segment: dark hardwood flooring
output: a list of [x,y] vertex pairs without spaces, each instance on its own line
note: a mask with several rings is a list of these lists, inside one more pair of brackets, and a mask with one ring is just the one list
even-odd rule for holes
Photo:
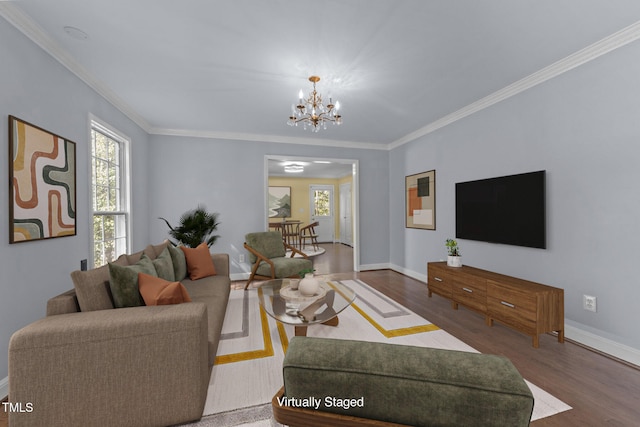
[[[316,273],[335,279],[358,278],[402,304],[483,353],[504,355],[509,358],[525,378],[570,405],[573,409],[532,423],[533,427],[636,426],[640,425],[640,369],[610,358],[571,342],[560,344],[554,336],[544,335],[540,337],[540,346],[537,350],[531,346],[531,338],[498,324],[490,328],[485,325],[483,317],[462,307],[458,310],[453,310],[449,301],[438,296],[427,298],[427,284],[390,270],[353,272],[352,249],[341,244],[322,244],[326,252],[313,260]],[[0,427],[7,427],[6,416],[0,407]]]
[[[497,323],[492,328],[485,325],[483,316],[461,307],[457,310],[452,310],[450,301],[436,295],[428,299],[427,284],[390,270],[359,272],[340,272],[327,276],[335,279],[358,278],[455,336],[482,353],[502,355],[509,358],[525,378],[570,405],[574,409],[531,423],[534,427],[601,426],[640,426],[640,368],[613,359],[572,342],[558,343],[556,337],[549,334],[540,337],[540,348],[533,348],[531,338]],[[344,247],[336,247],[336,254],[332,254],[332,248],[327,247],[327,251],[322,257],[342,259],[348,255]]]

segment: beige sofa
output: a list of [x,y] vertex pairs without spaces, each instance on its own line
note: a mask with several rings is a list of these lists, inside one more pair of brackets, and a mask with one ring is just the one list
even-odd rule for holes
[[[193,302],[171,305],[114,308],[109,289],[109,270],[107,266],[84,272],[72,272],[75,289],[48,300],[47,316],[17,331],[11,338],[9,348],[9,401],[24,404],[30,403],[31,412],[13,412],[8,415],[11,427],[35,426],[165,426],[199,419],[203,413],[211,370],[219,341],[230,290],[228,254],[212,254],[216,275],[192,281],[187,277],[180,281],[187,290]],[[115,263],[119,265],[132,265],[139,261],[143,253],[152,260],[159,256],[166,246],[166,242],[131,255],[123,255]]]

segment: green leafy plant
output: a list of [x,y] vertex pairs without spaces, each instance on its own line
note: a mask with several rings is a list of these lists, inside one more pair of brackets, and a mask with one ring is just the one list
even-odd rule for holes
[[446,246],[448,251],[448,255],[451,256],[460,256],[460,251],[458,247],[457,241],[453,239],[447,239],[446,242]]
[[198,204],[197,208],[185,212],[179,219],[179,224],[175,227],[171,226],[165,218],[158,218],[165,222],[169,228],[169,235],[174,238],[177,242],[171,242],[175,245],[180,243],[188,247],[195,248],[204,241],[210,248],[220,236],[212,234],[216,231],[219,224],[218,219],[219,213],[209,213],[204,206]]
[[315,269],[308,268],[308,269],[301,270],[298,274],[301,278],[304,278],[307,273],[314,273],[315,271]]

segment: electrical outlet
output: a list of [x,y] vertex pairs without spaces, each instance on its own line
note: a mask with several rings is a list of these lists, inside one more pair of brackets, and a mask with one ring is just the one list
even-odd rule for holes
[[584,309],[589,311],[596,312],[597,310],[597,300],[595,296],[585,295],[583,295],[583,307]]
[[239,259],[239,263],[244,263],[245,261],[245,255],[243,254],[239,254],[238,261]]

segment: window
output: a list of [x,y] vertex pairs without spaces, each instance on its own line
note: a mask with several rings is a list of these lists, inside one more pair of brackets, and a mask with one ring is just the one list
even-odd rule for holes
[[329,190],[315,189],[313,191],[313,216],[331,216],[331,193]]
[[92,227],[92,250],[94,267],[102,266],[128,251],[129,245],[129,220],[128,163],[128,140],[96,121],[92,119],[91,127]]

